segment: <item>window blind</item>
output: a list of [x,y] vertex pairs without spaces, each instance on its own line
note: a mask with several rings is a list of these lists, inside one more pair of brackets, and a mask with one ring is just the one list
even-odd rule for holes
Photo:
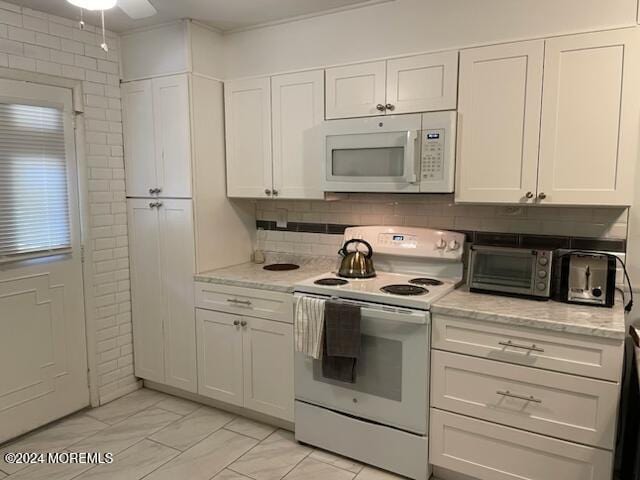
[[11,261],[26,255],[35,256],[54,254],[71,247],[64,123],[63,111],[57,108],[11,103],[0,103],[0,262]]

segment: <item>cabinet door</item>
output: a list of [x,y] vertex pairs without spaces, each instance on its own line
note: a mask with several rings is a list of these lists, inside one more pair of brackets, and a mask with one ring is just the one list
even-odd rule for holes
[[171,197],[191,197],[191,159],[190,136],[189,95],[188,79],[186,75],[157,78],[153,80],[153,95],[156,149],[156,158],[158,177],[158,187],[161,188],[160,196]]
[[227,179],[227,196],[232,197],[264,198],[269,197],[272,189],[271,103],[270,78],[265,78],[230,81],[225,83],[225,108]]
[[513,203],[533,201],[536,192],[538,157],[540,113],[542,86],[544,41],[540,40],[464,50],[460,54],[460,78],[456,198],[457,202],[500,202]]
[[569,204],[628,205],[632,202],[635,164],[638,156],[638,136],[640,111],[638,85],[640,81],[638,73],[638,33],[635,28],[554,38],[546,41],[540,151],[539,200],[543,203]]
[[385,105],[386,94],[385,90],[386,82],[386,65],[385,61],[380,61],[347,66],[331,68],[326,70],[326,118],[331,119],[381,115],[385,112],[378,109],[378,105]]
[[386,102],[393,107],[392,113],[407,113],[455,109],[457,101],[458,67],[458,51],[448,52],[407,57],[387,61],[387,71]]
[[293,383],[293,325],[255,318],[243,317],[243,321],[247,324],[244,328],[243,340],[244,392],[244,404],[246,408],[289,421],[293,421],[294,394]]
[[324,195],[320,185],[321,163],[321,135],[319,135],[319,126],[324,118],[324,71],[311,71],[300,73],[276,76],[271,79],[272,95],[273,147],[273,186],[278,198],[323,199]]
[[197,389],[195,325],[194,310],[193,277],[195,270],[192,201],[183,199],[164,199],[158,209],[160,221],[161,263],[163,278],[164,340],[165,384],[196,393]]
[[153,107],[152,86],[150,80],[122,83],[122,97],[125,165],[126,173],[126,191],[128,196],[150,196],[149,189],[158,187],[155,154],[154,116]]
[[198,372],[198,393],[214,399],[241,406],[243,405],[242,353],[242,333],[240,325],[240,316],[219,312],[201,309],[196,309]]
[[163,302],[162,274],[160,256],[160,233],[158,209],[149,205],[150,199],[128,199],[128,206],[130,267],[132,298],[132,314],[134,349],[135,369],[136,376],[149,380],[164,383],[165,378],[164,366],[163,318],[165,314]]

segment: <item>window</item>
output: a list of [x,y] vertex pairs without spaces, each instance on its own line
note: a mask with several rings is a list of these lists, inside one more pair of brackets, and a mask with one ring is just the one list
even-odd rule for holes
[[4,103],[0,102],[0,262],[12,261],[25,256],[41,256],[62,253],[71,249],[71,241],[67,178],[67,169],[63,109],[49,107],[14,103]]

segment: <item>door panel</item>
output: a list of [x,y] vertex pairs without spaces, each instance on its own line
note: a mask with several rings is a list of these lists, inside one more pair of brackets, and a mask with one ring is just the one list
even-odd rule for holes
[[324,71],[312,71],[272,77],[273,165],[273,187],[278,191],[277,198],[307,198],[324,199],[324,194],[321,187],[321,165],[322,159],[321,138],[318,127],[324,119]]
[[293,377],[293,325],[254,318],[242,317],[247,323],[243,333],[244,407],[289,421],[293,421],[294,398]]
[[197,388],[195,325],[194,310],[193,277],[195,272],[192,204],[191,200],[164,199],[159,210],[160,223],[161,265],[163,281],[163,308],[165,309],[163,330],[164,336],[164,348],[165,382],[169,385],[195,393]]
[[122,103],[124,143],[126,176],[126,188],[128,196],[150,196],[149,189],[158,187],[156,162],[153,101],[151,80],[122,83]]
[[640,80],[638,72],[638,32],[632,29],[559,37],[546,41],[545,72],[540,150],[540,169],[539,190],[546,198],[539,197],[542,203],[616,205],[628,205],[632,202],[635,163],[637,158],[640,109],[640,96],[635,87]]
[[163,320],[166,315],[163,300],[162,273],[160,259],[160,227],[157,207],[150,207],[151,199],[128,199],[128,206],[130,266],[132,297],[132,313],[135,367],[135,374],[142,378],[163,383],[165,379],[163,329]]
[[271,91],[269,78],[257,78],[259,79],[241,80],[225,82],[225,128],[227,160],[227,195],[231,197],[268,198],[273,184],[272,169],[271,114]]
[[378,104],[384,105],[386,93],[386,61],[373,62],[326,69],[326,118],[331,119],[383,115],[381,111],[376,108]]
[[455,109],[457,101],[458,69],[458,51],[414,56],[387,61],[387,87],[386,102],[394,106],[393,114]]
[[196,309],[197,343],[198,371],[198,393],[208,397],[241,406],[243,405],[242,334],[240,324],[241,316],[201,309]]
[[[72,119],[73,108],[71,90],[6,80],[0,80],[0,97],[9,103],[54,106],[61,109],[65,135],[64,148],[66,160],[71,249],[68,253],[36,259],[4,263],[0,269],[0,363],[3,367],[0,371],[0,443],[81,409],[89,405],[89,393],[87,381],[87,363],[80,225],[74,134]],[[0,160],[0,178],[11,173],[4,170]]]
[[189,95],[188,80],[186,75],[175,76],[153,79],[153,96],[156,145],[156,157],[158,176],[158,187],[161,188],[160,196],[171,197],[191,197],[191,159],[190,136]]
[[460,53],[460,79],[456,202],[493,202],[522,203],[533,200],[536,192],[538,157],[540,110],[542,87],[544,41],[534,41],[464,50]]

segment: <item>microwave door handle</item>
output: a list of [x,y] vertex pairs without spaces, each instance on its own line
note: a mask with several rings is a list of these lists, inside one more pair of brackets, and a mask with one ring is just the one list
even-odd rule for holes
[[418,183],[418,168],[419,152],[417,146],[417,140],[419,137],[419,131],[415,130],[409,130],[407,133],[407,147],[405,152],[404,167],[405,165],[404,178],[407,183],[414,184]]

